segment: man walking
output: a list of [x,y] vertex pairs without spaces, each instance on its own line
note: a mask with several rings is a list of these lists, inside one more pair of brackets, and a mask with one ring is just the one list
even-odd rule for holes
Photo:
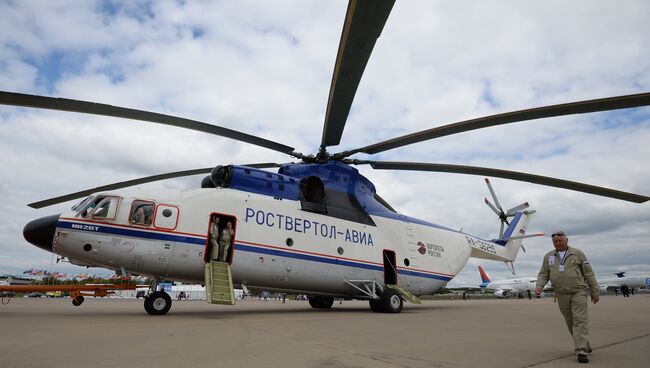
[[575,352],[580,363],[589,363],[588,353],[592,351],[588,339],[588,306],[585,289],[588,285],[591,291],[591,299],[594,304],[599,301],[599,288],[593,271],[584,253],[580,250],[568,246],[568,239],[563,231],[559,231],[552,234],[552,239],[555,250],[548,252],[545,256],[537,279],[536,294],[540,295],[550,278],[560,311],[574,340]]

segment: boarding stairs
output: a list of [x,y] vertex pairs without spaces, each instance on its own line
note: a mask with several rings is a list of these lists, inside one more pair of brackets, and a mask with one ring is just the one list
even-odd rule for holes
[[[383,292],[383,287],[378,281],[374,280],[344,280],[345,283],[371,298],[372,299],[379,299],[379,295]],[[384,287],[390,288],[396,291],[403,299],[415,304],[422,304],[421,300],[416,296],[406,289],[396,285],[388,284]]]
[[227,262],[211,261],[205,265],[205,281],[206,299],[208,303],[216,304],[235,305],[235,299],[231,273],[230,266]]
[[422,304],[421,300],[409,291],[407,289],[400,287],[396,285],[388,284],[389,285],[384,285],[388,288],[390,288],[394,290],[399,293],[402,298],[412,303],[417,304]]

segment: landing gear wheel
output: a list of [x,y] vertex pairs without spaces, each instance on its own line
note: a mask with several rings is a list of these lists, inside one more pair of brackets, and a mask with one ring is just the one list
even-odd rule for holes
[[309,302],[309,303],[312,308],[321,309],[327,309],[331,308],[334,302],[334,298],[332,297],[311,296],[308,298]]
[[80,295],[72,299],[72,304],[75,306],[80,306],[84,301],[84,297]]
[[402,309],[403,305],[403,301],[400,295],[393,289],[387,288],[382,294],[380,300],[380,306],[382,307],[382,311],[388,313],[400,313]]
[[171,297],[166,293],[162,291],[156,291],[145,298],[144,303],[144,307],[147,312],[152,315],[164,315],[170,310],[172,303]]
[[381,312],[383,311],[381,307],[381,304],[379,299],[373,299],[369,300],[370,309],[374,312],[376,313]]

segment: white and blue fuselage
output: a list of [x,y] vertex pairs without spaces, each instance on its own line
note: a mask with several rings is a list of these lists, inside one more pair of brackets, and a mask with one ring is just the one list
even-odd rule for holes
[[[238,190],[219,188],[135,193],[130,196],[119,196],[114,219],[85,218],[74,212],[63,214],[58,218],[52,251],[68,258],[74,263],[98,266],[166,279],[203,282],[209,223],[212,214],[228,215],[236,219],[234,247],[231,260],[233,283],[247,287],[353,297],[358,293],[343,280],[374,280],[384,283],[385,251],[394,252],[397,272],[397,284],[417,295],[430,293],[445,285],[463,268],[472,252],[486,252],[495,256],[506,247],[444,228],[378,216],[371,216],[374,226],[321,215],[302,210],[298,201],[284,200]],[[154,220],[150,226],[143,227],[129,223],[131,203],[142,200],[154,202],[156,207]],[[161,215],[166,209],[173,213],[171,219]]]
[[223,254],[214,234],[231,225],[232,233],[223,237],[230,245],[224,248],[235,286],[317,295],[367,299],[376,297],[377,293],[369,291],[368,286],[392,284],[419,295],[431,293],[445,285],[463,268],[470,257],[507,261],[515,260],[530,214],[526,211],[516,213],[502,239],[490,241],[397,213],[377,195],[373,184],[351,167],[338,161],[324,164],[289,164],[282,166],[277,174],[242,166],[218,167],[210,180],[216,187],[186,190],[111,192],[92,195],[67,213],[35,220],[24,228],[25,238],[33,244],[68,258],[73,264],[102,267],[137,275],[147,275],[157,279],[204,282],[205,264]]

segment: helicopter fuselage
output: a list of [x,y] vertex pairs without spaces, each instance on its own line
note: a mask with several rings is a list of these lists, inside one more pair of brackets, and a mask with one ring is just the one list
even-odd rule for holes
[[[52,251],[82,265],[87,264],[167,279],[195,282],[203,282],[206,253],[210,253],[209,234],[210,219],[216,216],[231,222],[235,231],[233,252],[229,258],[234,283],[252,288],[282,290],[318,294],[353,296],[358,293],[343,280],[375,280],[384,285],[386,277],[394,277],[393,281],[417,295],[430,293],[445,285],[463,268],[470,255],[472,247],[465,234],[453,230],[371,215],[374,225],[348,221],[302,210],[299,202],[224,188],[216,188],[152,193],[142,192],[130,197],[106,194],[115,200],[115,213],[113,219],[86,217],[74,212],[62,214],[57,222]],[[134,203],[146,203],[156,206],[150,225],[139,225],[130,220]],[[396,275],[386,275],[385,269],[396,269]],[[165,210],[169,210],[169,217],[164,217]]]

